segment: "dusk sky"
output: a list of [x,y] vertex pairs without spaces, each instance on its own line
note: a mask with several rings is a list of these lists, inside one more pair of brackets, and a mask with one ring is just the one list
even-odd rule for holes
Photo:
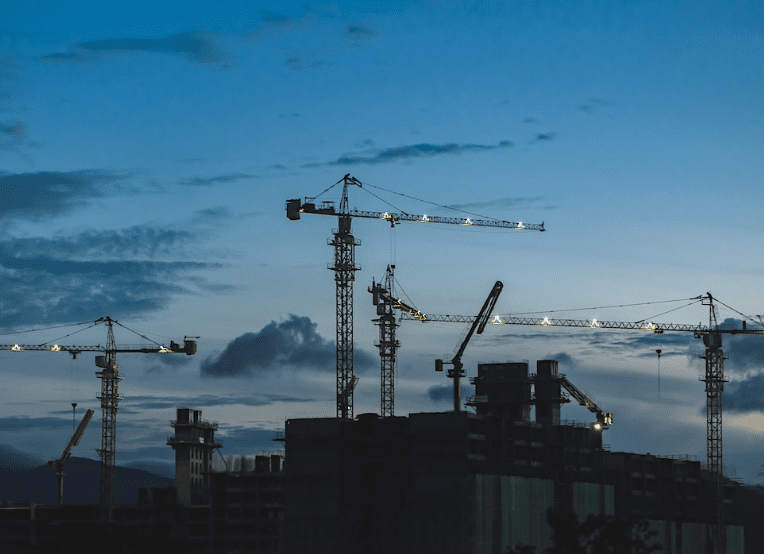
[[[762,216],[764,205],[764,7],[761,2],[471,2],[399,1],[302,5],[288,2],[4,2],[0,27],[0,343],[104,344],[107,331],[102,325],[62,339],[82,326],[20,332],[111,317],[161,343],[198,335],[198,355],[122,355],[116,464],[169,463],[175,458],[166,443],[177,406],[195,407],[220,424],[222,454],[256,454],[279,446],[270,440],[287,418],[335,416],[335,295],[330,240],[337,218],[305,214],[299,222],[286,219],[284,200],[316,196],[349,173],[365,184],[350,190],[350,206],[357,209],[490,218],[546,225],[546,233],[405,222],[393,229],[383,221],[355,219],[358,265],[355,287],[356,414],[380,411],[378,331],[368,286],[393,262],[401,288],[421,312],[475,315],[497,279],[505,284],[495,312],[623,321],[708,324],[708,309],[689,300],[710,291],[720,302],[719,321],[764,315]],[[603,441],[616,450],[706,458],[702,342],[685,334],[489,326],[465,351],[465,370],[474,377],[478,362],[559,359],[562,372],[615,418]],[[0,443],[45,460],[59,456],[72,431],[72,402],[100,413],[93,355],[0,352]],[[733,475],[749,483],[764,483],[764,336],[725,337],[724,460]],[[451,358],[465,325],[406,321],[401,324],[395,414],[450,410],[446,376],[434,372],[434,358]],[[74,455],[97,459],[101,417],[95,417]],[[565,405],[562,418],[588,423],[594,417],[581,407]],[[117,326],[117,344],[146,342]],[[318,199],[339,200],[339,186]]]

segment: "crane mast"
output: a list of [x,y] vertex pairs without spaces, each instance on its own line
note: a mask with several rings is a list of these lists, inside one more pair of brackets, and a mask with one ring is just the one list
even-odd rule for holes
[[344,183],[340,209],[341,214],[338,219],[338,228],[334,233],[334,238],[329,244],[334,247],[334,263],[329,269],[335,272],[336,298],[336,376],[337,417],[343,419],[352,419],[354,414],[353,403],[353,395],[355,386],[353,360],[353,284],[355,280],[355,272],[360,269],[355,263],[355,247],[360,245],[360,241],[356,241],[351,232],[352,217],[345,214],[347,210],[347,190],[349,185],[361,185],[355,178],[346,175],[343,179]]
[[116,451],[116,418],[120,399],[118,385],[122,379],[119,375],[117,364],[116,348],[113,330],[113,321],[107,317],[106,322],[108,328],[106,348],[103,356],[96,356],[96,366],[103,370],[95,374],[101,381],[101,393],[97,398],[101,400],[102,416],[102,428],[101,447],[98,451],[101,461],[99,492],[99,502],[104,505],[109,505],[113,504],[114,482],[114,474]]
[[377,284],[373,282],[369,290],[373,296],[373,302],[376,307],[378,319],[373,320],[379,328],[379,340],[376,344],[380,351],[381,374],[381,408],[380,413],[382,418],[394,416],[394,383],[396,356],[397,349],[400,345],[396,338],[396,329],[399,325],[396,321],[394,310],[396,302],[390,294],[393,290],[394,282],[394,265],[388,265],[383,283]]
[[[286,213],[289,220],[299,220],[302,213],[333,216],[338,217],[338,229],[333,232],[333,237],[328,244],[334,247],[334,262],[327,268],[335,272],[336,303],[336,386],[337,418],[350,419],[354,418],[353,401],[353,391],[355,387],[353,361],[353,286],[356,271],[360,269],[355,263],[355,247],[361,245],[351,234],[352,217],[386,220],[392,226],[403,221],[449,224],[544,231],[544,224],[527,224],[496,220],[486,220],[466,218],[456,218],[399,213],[352,210],[348,209],[348,188],[353,185],[363,189],[363,183],[347,174],[330,188],[342,183],[343,188],[339,209],[335,209],[333,202],[324,202],[317,207],[314,198],[306,197],[304,202],[300,199],[290,199],[286,201]],[[394,352],[387,354],[388,361],[392,355],[394,365]],[[392,406],[383,409],[392,410]]]

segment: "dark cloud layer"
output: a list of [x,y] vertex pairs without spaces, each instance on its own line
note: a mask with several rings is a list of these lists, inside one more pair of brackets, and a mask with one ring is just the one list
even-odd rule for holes
[[[225,59],[224,54],[220,51],[209,33],[201,31],[179,33],[156,39],[124,38],[110,39],[77,43],[75,46],[79,49],[94,52],[127,53],[141,52],[154,53],[179,54],[194,62],[205,65],[220,63]],[[78,61],[64,56],[57,59],[47,58],[53,61]]]
[[734,380],[725,387],[722,404],[725,411],[742,413],[749,412],[764,412],[764,374],[757,374],[741,380]]
[[107,171],[93,170],[67,172],[0,173],[0,220],[38,220],[65,214],[88,205],[92,199],[105,196],[114,190],[119,182],[124,180],[126,176]]
[[181,184],[201,187],[212,186],[217,184],[233,182],[244,179],[251,179],[256,177],[255,175],[240,173],[235,173],[229,174],[208,177],[201,177],[197,176],[182,182]]
[[367,39],[376,37],[377,34],[375,30],[362,24],[349,24],[346,28],[346,33],[349,38],[358,40],[359,39]]
[[535,197],[508,197],[500,198],[488,201],[475,202],[455,204],[450,204],[449,207],[454,209],[465,210],[477,209],[493,207],[502,208],[532,205],[544,199],[544,197],[539,196]]
[[0,262],[7,266],[3,257],[15,253],[23,253],[24,259],[33,260],[30,265],[35,266],[42,264],[39,260],[55,258],[56,261],[89,258],[112,258],[123,259],[131,257],[154,258],[175,255],[196,237],[188,231],[145,225],[137,225],[119,230],[85,231],[77,234],[52,238],[33,237],[29,238],[13,238],[0,241]]
[[495,145],[463,144],[454,143],[439,145],[425,143],[378,150],[367,151],[356,154],[347,154],[332,162],[313,164],[308,164],[302,167],[333,166],[370,165],[394,162],[400,160],[415,158],[431,157],[441,155],[455,155],[470,152],[485,151],[508,148],[512,146],[511,141],[503,141]]
[[16,119],[15,121],[7,123],[0,122],[0,150],[4,150],[9,151],[15,149],[23,143],[26,137],[26,125],[22,122]]
[[[258,332],[244,334],[231,341],[219,356],[207,358],[201,365],[201,376],[220,377],[257,376],[265,372],[276,370],[285,365],[294,366],[306,366],[325,371],[334,371],[336,367],[336,344],[324,338],[316,332],[316,325],[307,317],[290,314],[289,319],[280,323],[273,321]],[[354,353],[354,369],[361,371],[371,368],[375,365],[373,356],[357,348]]]
[[73,235],[50,238],[8,238],[0,241],[0,272],[3,284],[0,294],[0,327],[9,328],[46,323],[63,323],[93,320],[105,315],[119,318],[139,316],[166,308],[175,296],[190,294],[209,285],[197,272],[219,268],[221,264],[184,261],[164,261],[174,255],[183,254],[186,246],[196,238],[192,233],[161,227],[135,226],[121,230],[87,231]]
[[[427,394],[431,401],[438,403],[448,403],[453,404],[453,384],[448,384],[446,385],[436,385],[429,388]],[[463,400],[467,397],[471,396],[475,394],[474,387],[468,386],[462,386],[461,391],[461,395]]]
[[[193,407],[197,408],[239,405],[254,407],[265,406],[283,402],[294,403],[313,402],[314,398],[302,398],[288,395],[251,392],[236,394],[228,392],[216,394],[208,393],[194,396],[151,396],[143,395],[126,397],[119,407],[125,405],[141,412],[148,410],[182,407]],[[181,357],[191,359],[190,357],[177,355]]]

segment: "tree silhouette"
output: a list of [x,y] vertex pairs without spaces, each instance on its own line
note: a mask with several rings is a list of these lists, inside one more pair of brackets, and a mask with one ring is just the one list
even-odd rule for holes
[[[570,507],[563,507],[547,511],[547,519],[552,531],[553,545],[545,550],[543,554],[650,554],[663,552],[661,544],[650,544],[658,532],[649,528],[649,523],[645,520],[630,520],[606,516],[589,515],[584,521],[580,521]],[[504,554],[536,554],[539,547],[519,544],[506,550]]]

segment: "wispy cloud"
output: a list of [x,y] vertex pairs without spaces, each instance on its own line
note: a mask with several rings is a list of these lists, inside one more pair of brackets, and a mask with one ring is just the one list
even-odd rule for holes
[[406,159],[431,157],[443,155],[456,155],[471,152],[487,151],[499,149],[506,149],[512,146],[511,141],[502,141],[496,145],[462,144],[453,143],[438,145],[425,143],[384,149],[377,149],[343,155],[336,160],[331,162],[307,164],[302,167],[333,166],[373,165],[393,162]]
[[0,150],[14,150],[23,144],[27,136],[26,125],[21,121],[17,120],[9,123],[4,123],[0,120]]
[[[453,403],[453,387],[452,383],[447,385],[437,385],[430,387],[427,391],[427,395],[430,400],[436,403]],[[468,386],[462,386],[461,392],[462,398],[474,395],[474,387]]]
[[54,52],[42,56],[38,59],[45,62],[62,63],[83,63],[91,60],[91,57],[85,55],[81,52]]
[[500,207],[504,208],[509,207],[516,207],[532,205],[541,201],[545,198],[541,196],[534,197],[505,197],[487,201],[476,202],[456,204],[450,204],[449,207],[462,210],[481,209],[491,207]]
[[358,23],[352,23],[347,25],[346,30],[346,35],[350,38],[356,40],[366,40],[377,37],[377,32],[373,29],[365,25]]
[[218,47],[211,32],[206,31],[193,31],[173,34],[158,39],[150,38],[118,38],[75,43],[73,52],[55,52],[41,57],[43,61],[66,63],[87,61],[86,52],[98,54],[153,53],[180,55],[193,62],[203,65],[209,65],[220,64],[226,61],[226,56]]
[[138,225],[116,230],[88,230],[73,235],[50,238],[35,237],[7,239],[0,241],[0,254],[23,253],[24,259],[54,259],[58,261],[94,258],[102,259],[106,257],[119,260],[125,260],[131,257],[149,259],[180,254],[183,247],[194,239],[195,235],[189,231],[146,225]]
[[236,182],[240,180],[256,178],[258,176],[244,173],[233,173],[231,174],[226,174],[208,177],[201,177],[197,176],[181,182],[184,185],[202,187],[213,186],[217,184]]
[[219,264],[190,261],[169,261],[164,259],[182,254],[186,246],[196,238],[189,232],[160,227],[136,226],[121,230],[87,231],[77,234],[53,238],[7,238],[0,241],[0,273],[3,283],[0,293],[0,328],[43,323],[60,323],[91,320],[106,314],[116,317],[133,317],[157,311],[168,306],[176,296],[190,294],[204,286],[208,281],[197,273],[223,267]]
[[[316,325],[307,317],[290,314],[289,319],[278,323],[273,321],[256,333],[246,333],[232,340],[219,355],[207,358],[201,365],[201,375],[211,377],[255,377],[266,372],[272,372],[287,366],[306,366],[325,371],[334,371],[336,367],[336,348],[335,343],[322,337],[316,330]],[[363,371],[375,365],[373,356],[357,348],[354,354],[354,365],[356,369]]]
[[[228,392],[217,394],[202,394],[191,396],[184,395],[170,396],[164,394],[160,396],[139,395],[126,397],[119,406],[125,405],[139,412],[158,409],[173,408],[180,406],[192,406],[197,408],[239,405],[254,407],[260,407],[282,402],[313,402],[314,398],[305,398],[282,394],[270,394],[250,392],[238,394]],[[164,358],[192,358],[185,356],[160,356]]]
[[0,173],[0,220],[38,220],[66,214],[86,206],[94,199],[105,196],[116,191],[117,185],[128,176],[104,170],[83,170],[68,172]]
[[578,109],[586,113],[592,113],[601,109],[606,106],[610,105],[610,102],[604,99],[596,98],[590,98],[586,103],[579,105]]

